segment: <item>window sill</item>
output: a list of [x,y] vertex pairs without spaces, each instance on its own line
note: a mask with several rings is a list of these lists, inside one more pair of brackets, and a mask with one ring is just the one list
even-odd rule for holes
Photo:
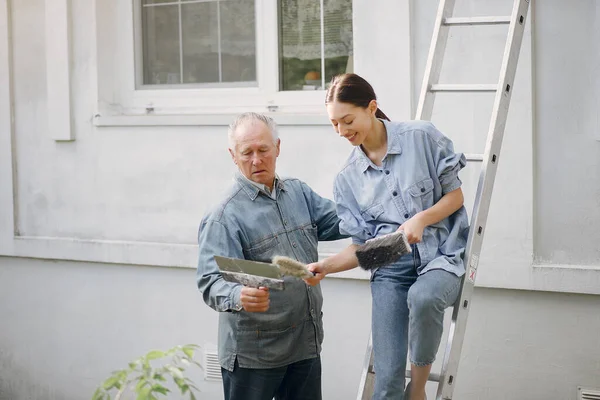
[[[222,114],[183,114],[161,115],[157,114],[139,115],[125,115],[105,116],[98,114],[93,117],[93,124],[98,127],[122,127],[145,126],[228,126],[238,114],[232,113],[224,113]],[[278,125],[283,126],[329,126],[330,122],[325,114],[298,114],[286,113],[268,112],[264,114],[273,118]]]
[[534,264],[532,267],[532,282],[533,290],[537,290],[584,294],[600,295],[600,265],[594,265],[590,266],[584,265],[541,264]]

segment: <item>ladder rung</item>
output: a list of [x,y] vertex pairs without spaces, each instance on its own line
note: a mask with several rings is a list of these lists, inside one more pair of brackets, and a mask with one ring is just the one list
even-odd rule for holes
[[[440,374],[434,373],[430,373],[429,378],[428,376],[428,381],[436,382],[440,382],[441,376],[440,378]],[[411,377],[411,372],[410,370],[406,370],[405,373],[405,377],[410,379]],[[372,364],[369,367],[368,373],[375,374]]]
[[490,25],[509,24],[511,20],[511,16],[484,16],[482,17],[456,17],[446,18],[444,21],[444,25],[454,26],[469,25]]
[[476,162],[482,162],[483,160],[483,154],[471,153],[464,153],[465,157],[466,157],[467,161],[471,162],[475,161]]
[[[440,382],[440,374],[434,373],[430,373],[428,380],[429,381],[436,382]],[[410,370],[406,370],[405,375],[405,377],[410,379],[411,378],[411,374]]]
[[432,84],[430,90],[432,92],[496,92],[498,85],[496,84]]

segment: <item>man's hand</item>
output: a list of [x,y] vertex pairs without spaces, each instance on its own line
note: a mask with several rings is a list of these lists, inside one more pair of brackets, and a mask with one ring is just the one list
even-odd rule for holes
[[326,273],[323,261],[312,263],[307,265],[308,270],[314,273],[314,276],[310,278],[305,278],[304,281],[308,284],[312,286],[316,285],[325,277],[327,273]]
[[420,218],[419,213],[408,220],[398,228],[398,231],[403,230],[405,233],[409,244],[413,244],[421,242],[424,230],[426,226],[425,222]]
[[268,310],[269,306],[269,289],[262,287],[257,289],[245,286],[241,289],[240,300],[241,304],[245,311],[250,312],[264,312]]

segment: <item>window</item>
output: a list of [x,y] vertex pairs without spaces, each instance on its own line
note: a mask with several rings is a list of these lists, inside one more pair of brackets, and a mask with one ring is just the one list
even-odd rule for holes
[[[137,89],[218,88],[241,88],[256,87],[264,91],[306,91],[323,90],[334,75],[352,71],[352,0],[141,0],[138,21],[141,25],[136,42],[137,49],[136,84]],[[276,36],[276,41],[270,40],[271,33]]]
[[323,89],[333,76],[345,72],[352,72],[352,7],[351,0],[286,0],[279,2],[279,31],[280,51],[279,55],[280,81],[280,90]]
[[144,0],[142,7],[143,60],[142,85],[153,85],[176,84],[202,86],[257,86],[256,63],[256,47],[255,0],[225,0],[217,1],[195,0],[172,1],[168,0]]

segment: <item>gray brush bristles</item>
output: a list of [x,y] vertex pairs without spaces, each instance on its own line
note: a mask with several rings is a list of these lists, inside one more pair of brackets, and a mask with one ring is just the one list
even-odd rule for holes
[[368,270],[390,264],[398,260],[403,255],[410,253],[412,250],[404,232],[402,231],[396,231],[396,232],[368,240],[365,244],[361,245],[356,249],[355,253],[361,268]]
[[278,266],[280,270],[283,275],[291,276],[304,279],[305,278],[311,278],[315,275],[305,267],[306,265],[298,261],[288,257],[282,256],[273,256],[272,263]]

